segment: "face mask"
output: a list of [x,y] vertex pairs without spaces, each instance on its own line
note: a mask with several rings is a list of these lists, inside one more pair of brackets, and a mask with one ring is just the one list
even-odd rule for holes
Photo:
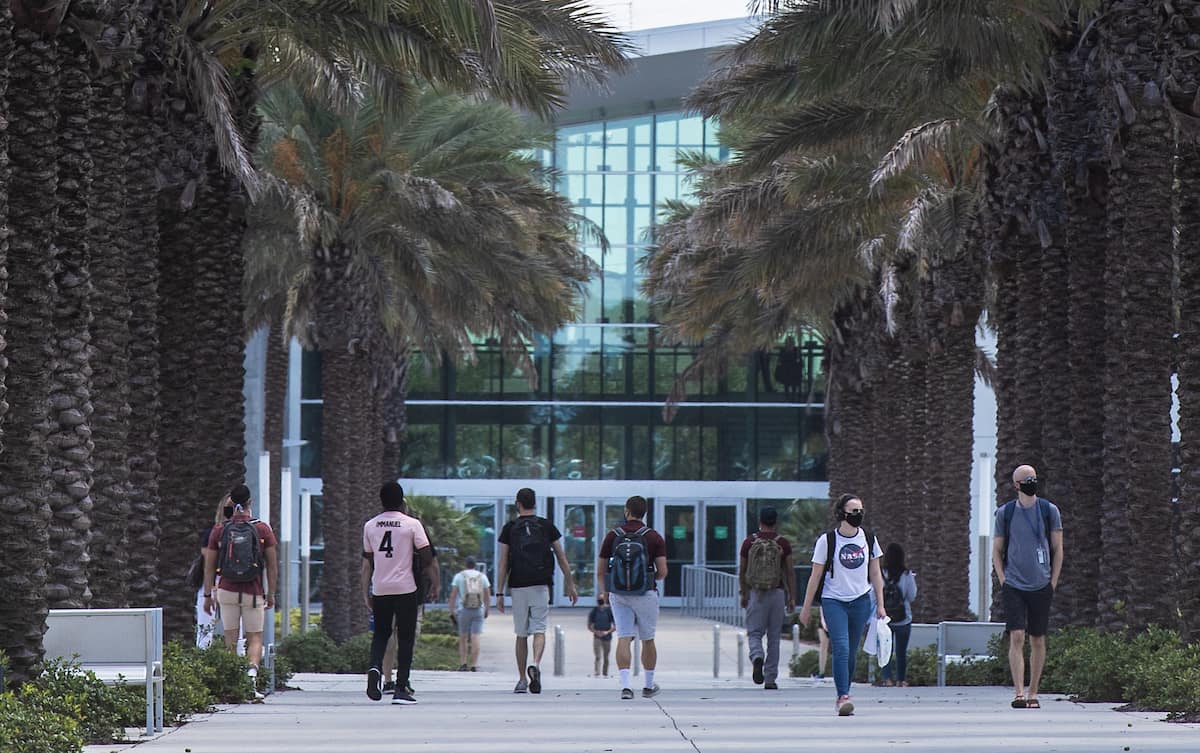
[[234,513],[234,508],[232,505],[228,505],[223,508],[222,512],[225,518],[231,518]]
[[1021,482],[1019,485],[1020,492],[1028,496],[1036,496],[1038,489],[1038,483],[1035,477]]
[[845,512],[843,515],[843,520],[847,523],[854,527],[859,527],[863,520],[864,515],[863,511],[856,511],[852,512]]

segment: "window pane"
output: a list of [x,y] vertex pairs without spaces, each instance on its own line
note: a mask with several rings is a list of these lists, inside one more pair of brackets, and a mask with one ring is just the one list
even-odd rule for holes
[[322,420],[323,406],[319,404],[302,404],[300,411],[301,425],[300,429],[301,439],[308,442],[301,446],[301,477],[320,477],[321,473],[322,438]]
[[321,399],[321,356],[318,351],[310,350],[302,350],[301,357],[301,399]]

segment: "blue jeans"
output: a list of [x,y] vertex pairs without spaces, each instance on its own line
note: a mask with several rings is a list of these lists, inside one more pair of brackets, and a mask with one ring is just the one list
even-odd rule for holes
[[907,658],[907,650],[911,634],[912,627],[911,623],[891,627],[893,639],[893,659],[882,671],[882,678],[886,680],[894,679],[898,682],[906,682]]
[[863,638],[872,610],[871,596],[869,592],[849,603],[827,597],[822,599],[822,611],[828,630],[831,647],[833,673],[838,697],[848,695],[855,668],[858,648]]

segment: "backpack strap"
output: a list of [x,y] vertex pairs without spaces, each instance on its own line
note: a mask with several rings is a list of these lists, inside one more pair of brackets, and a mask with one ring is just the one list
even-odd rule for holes
[[1011,539],[1011,533],[1012,523],[1015,513],[1016,500],[1011,500],[1005,503],[1002,514],[1002,519],[1004,522],[1004,530],[1005,538],[1002,556],[1002,562],[1006,565],[1009,546]]
[[825,577],[832,578],[834,569],[834,551],[836,543],[836,529],[830,529],[826,534],[826,542],[827,556],[824,569],[825,573]]

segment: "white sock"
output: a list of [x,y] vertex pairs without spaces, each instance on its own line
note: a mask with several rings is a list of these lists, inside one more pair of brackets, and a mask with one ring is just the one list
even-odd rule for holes
[[627,668],[619,669],[620,684],[623,689],[627,689],[631,688],[630,680],[631,670]]
[[644,670],[644,688],[653,688],[654,684],[654,678],[655,670]]

